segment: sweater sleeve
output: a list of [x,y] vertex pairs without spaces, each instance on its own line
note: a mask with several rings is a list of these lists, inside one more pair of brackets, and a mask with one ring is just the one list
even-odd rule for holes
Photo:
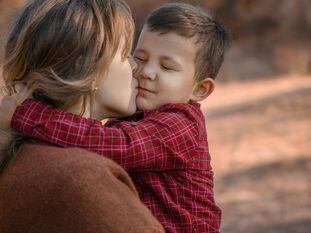
[[83,118],[80,116],[64,112],[63,110],[54,108],[46,104],[29,99],[19,106],[15,112],[11,123],[13,128],[27,135],[46,142],[63,147],[79,147],[99,154],[115,161],[128,171],[151,170],[163,170],[179,168],[187,166],[187,162],[196,146],[195,134],[196,130],[194,125],[189,117],[185,117],[185,113],[177,114],[171,111],[157,112],[141,120],[136,124],[126,121],[119,121],[115,124],[110,126],[104,126],[101,122],[96,120]]

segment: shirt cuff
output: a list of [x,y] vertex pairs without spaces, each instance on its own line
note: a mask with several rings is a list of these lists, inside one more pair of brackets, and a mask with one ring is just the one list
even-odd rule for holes
[[36,101],[32,99],[27,99],[19,106],[18,106],[13,115],[11,122],[11,127],[16,130],[26,134],[27,133],[28,134],[32,132],[35,126],[35,123],[39,113],[41,113],[43,109],[45,106],[43,103]]

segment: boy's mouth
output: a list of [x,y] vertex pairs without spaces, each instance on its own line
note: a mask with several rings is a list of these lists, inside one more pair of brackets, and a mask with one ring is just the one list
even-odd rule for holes
[[140,86],[139,86],[136,88],[140,91],[147,92],[155,94],[155,92]]

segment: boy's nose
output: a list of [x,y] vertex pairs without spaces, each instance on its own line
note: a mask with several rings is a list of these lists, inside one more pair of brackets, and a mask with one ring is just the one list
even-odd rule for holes
[[156,76],[156,72],[151,67],[146,65],[147,66],[141,67],[140,73],[140,77],[141,76],[144,78],[152,80],[155,80]]

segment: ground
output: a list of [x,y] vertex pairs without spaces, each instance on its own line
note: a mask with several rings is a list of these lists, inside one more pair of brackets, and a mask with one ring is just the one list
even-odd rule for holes
[[247,82],[239,82],[227,84],[219,84],[215,92],[202,104],[205,114],[210,146],[215,173],[216,187],[216,200],[223,210],[222,233],[306,233],[311,231],[311,184],[309,179],[311,172],[311,150],[308,143],[311,139],[311,77],[293,75],[284,77]]

